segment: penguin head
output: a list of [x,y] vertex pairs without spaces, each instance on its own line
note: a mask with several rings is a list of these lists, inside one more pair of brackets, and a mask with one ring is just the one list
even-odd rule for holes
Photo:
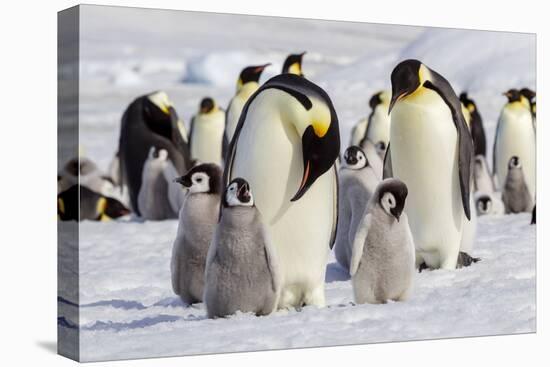
[[223,206],[228,207],[241,206],[250,207],[254,206],[254,200],[251,192],[249,183],[242,178],[235,178],[230,182],[225,191],[223,199]]
[[478,214],[482,215],[484,214],[488,214],[491,212],[492,206],[492,200],[490,196],[488,195],[480,195],[476,200],[476,205]]
[[188,189],[190,194],[204,193],[209,194],[219,194],[221,190],[222,173],[220,168],[218,165],[211,163],[202,163],[204,164],[199,164],[193,167],[184,175],[175,179],[174,182],[181,184],[184,188]]
[[376,93],[370,98],[369,102],[369,106],[373,111],[378,105],[383,104],[388,105],[390,102],[391,96],[389,92],[384,90],[385,91],[380,91]]
[[345,164],[344,167],[350,169],[354,170],[358,170],[368,166],[369,163],[365,154],[361,148],[357,146],[349,146],[344,153],[344,160]]
[[399,63],[394,69],[391,74],[392,95],[389,107],[389,111],[390,113],[396,102],[414,93],[417,89],[421,87],[425,81],[429,80],[430,76],[430,70],[418,60],[413,59],[409,59]]
[[153,160],[166,161],[168,158],[168,154],[167,150],[163,149],[159,149],[153,146],[149,150],[148,154],[148,158],[149,160]]
[[79,176],[85,176],[93,172],[98,170],[97,166],[94,162],[87,158],[83,157],[76,157],[69,160],[65,165],[65,171],[70,175],[75,177]]
[[387,147],[386,143],[384,141],[380,141],[375,144],[375,147],[377,154],[383,158],[385,155]]
[[536,96],[536,92],[528,88],[524,87],[525,88],[520,89],[519,93],[527,98],[531,103],[535,100]]
[[518,156],[512,156],[509,161],[508,166],[508,170],[517,169],[521,168],[521,165],[520,160]]
[[460,101],[463,105],[469,112],[470,114],[474,112],[477,108],[477,107],[474,101],[470,98],[469,97],[466,91],[464,91],[459,95],[459,99]]
[[243,69],[240,74],[237,83],[237,92],[247,83],[252,82],[258,83],[261,75],[264,69],[271,64],[267,62],[267,64],[255,66],[250,66]]
[[177,124],[179,118],[172,103],[165,92],[161,91],[156,91],[144,97],[143,112],[144,118],[147,125],[152,131],[171,140],[172,138],[172,126]]
[[[518,102],[520,102],[522,98],[522,96],[518,90],[516,89],[509,89],[509,90],[503,93],[503,95],[507,97],[509,103]],[[524,95],[523,98],[525,98]]]
[[390,178],[382,181],[378,186],[378,199],[380,205],[388,215],[393,216],[398,222],[404,208],[406,198],[408,194],[408,189],[404,182],[397,179]]
[[206,98],[203,98],[200,104],[199,113],[203,114],[207,114],[217,109],[217,105],[213,99],[209,97],[204,97]]
[[282,73],[289,73],[301,76],[303,77],[304,75],[302,71],[302,61],[303,57],[306,53],[307,52],[303,52],[299,54],[290,54],[285,60],[284,65],[283,63]]
[[102,196],[98,200],[96,206],[96,211],[98,215],[96,220],[101,221],[106,221],[124,216],[130,213],[129,209],[124,206],[121,202],[113,198]]

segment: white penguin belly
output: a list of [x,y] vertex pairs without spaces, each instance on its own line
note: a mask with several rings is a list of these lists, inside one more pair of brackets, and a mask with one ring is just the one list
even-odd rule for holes
[[387,145],[390,137],[390,117],[388,114],[388,106],[380,104],[376,108],[371,120],[367,138],[372,142],[376,144],[381,141]]
[[278,112],[269,108],[270,101],[260,101],[265,98],[276,98],[272,94],[280,94],[291,97],[280,91],[273,90],[264,92],[258,96],[248,112],[247,122],[240,133],[231,174],[231,178],[242,177],[250,183],[257,208],[261,212],[275,248],[281,268],[282,280],[282,291],[279,307],[297,306],[302,302],[320,305],[324,305],[324,278],[332,230],[335,219],[334,207],[335,183],[334,170],[330,170],[318,178],[302,198],[295,202],[290,201],[299,188],[303,172],[302,149],[301,140],[293,126],[282,121]]
[[526,183],[533,200],[534,200],[536,191],[536,141],[535,132],[532,126],[532,120],[530,112],[526,108],[519,106],[509,107],[504,108],[499,119],[498,129],[497,131],[495,152],[496,156],[497,176],[498,184],[501,191],[503,188],[507,174],[509,161],[512,156],[518,156],[522,165]]
[[391,156],[394,176],[404,181],[409,190],[405,210],[408,216],[417,251],[429,267],[455,268],[462,235],[462,226],[464,214],[459,184],[457,131],[448,107],[435,91],[424,89],[396,105],[392,112],[390,135],[391,147]]
[[365,134],[368,124],[368,118],[364,118],[358,122],[352,132],[351,143],[350,145],[354,145],[359,146],[359,145]]
[[230,142],[232,138],[238,123],[239,118],[243,108],[246,101],[238,97],[240,96],[235,96],[232,100],[227,114],[226,129],[226,135],[229,142]]
[[210,116],[200,116],[195,119],[193,131],[191,150],[191,155],[193,159],[197,159],[204,163],[215,163],[219,165],[221,164],[222,148],[222,141],[224,129],[224,116],[223,112],[219,111]]

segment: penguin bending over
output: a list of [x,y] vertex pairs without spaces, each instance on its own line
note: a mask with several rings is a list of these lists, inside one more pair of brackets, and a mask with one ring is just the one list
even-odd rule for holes
[[508,171],[502,193],[502,200],[504,204],[506,214],[513,213],[528,212],[532,211],[534,204],[526,183],[523,169],[519,157],[514,156],[509,160]]
[[[464,222],[471,220],[471,194],[472,184],[473,142],[461,108],[461,103],[447,80],[439,74],[417,60],[410,59],[399,63],[391,73],[392,95],[389,109],[391,113],[390,144],[386,153],[390,156],[393,176],[406,183],[410,193],[405,208],[408,217],[417,252],[417,261],[431,268],[454,269],[462,265],[457,264],[464,235]],[[473,228],[468,228],[468,232],[472,233]]]
[[415,270],[415,248],[412,235],[409,227],[407,215],[403,210],[408,192],[407,187],[402,181],[395,179],[386,179],[379,184],[365,211],[361,217],[361,222],[353,242],[350,274],[351,272],[355,302],[360,304],[365,303],[385,303],[389,300],[404,301],[409,297],[412,289]]
[[280,308],[308,305],[325,306],[324,286],[325,272],[329,251],[334,241],[337,223],[338,183],[335,163],[340,152],[340,139],[337,115],[332,103],[325,91],[308,80],[293,74],[280,74],[267,81],[248,101],[243,110],[227,157],[224,174],[224,182],[228,183],[235,177],[242,177],[254,187],[255,203],[262,215],[276,249],[277,259],[281,267],[282,279],[282,290],[279,304]]
[[189,142],[191,154],[191,158],[205,163],[214,163],[220,165],[222,164],[222,146],[225,127],[225,115],[224,111],[220,109],[212,98],[206,97],[201,101],[198,114],[193,117],[191,121],[191,125],[189,133]]
[[335,256],[339,264],[349,272],[352,246],[359,223],[362,218],[368,202],[370,198],[373,194],[379,182],[379,176],[375,173],[363,151],[358,146],[352,146],[345,151],[344,158],[344,163],[339,173],[339,196],[338,230],[334,247]]
[[469,124],[474,146],[474,155],[482,155],[484,158],[486,155],[486,138],[484,129],[482,119],[477,107],[476,103],[468,96],[467,92],[462,92],[459,98],[462,103],[465,107],[470,117],[470,122]]
[[208,254],[206,266],[206,281],[204,297],[209,318],[224,317],[233,314],[238,311],[255,313],[257,315],[267,315],[276,310],[281,281],[275,248],[272,244],[260,213],[254,204],[254,200],[248,183],[240,178],[236,178],[229,184],[224,194],[220,221],[216,229]]
[[113,198],[104,196],[91,190],[84,186],[78,185],[73,185],[68,189],[60,193],[57,198],[58,212],[58,218],[63,221],[75,220],[78,221],[86,220],[101,221],[106,221],[124,216],[131,212],[119,201]]
[[174,292],[179,295],[184,303],[189,305],[203,300],[205,280],[204,276],[207,256],[211,241],[218,221],[221,192],[221,168],[214,164],[209,163],[195,166],[183,176],[176,178],[175,182],[189,190],[179,214],[179,221],[177,235],[173,245],[171,264],[172,287]]
[[283,75],[285,73],[289,73],[304,77],[304,75],[302,71],[302,63],[303,57],[306,53],[307,52],[303,52],[299,54],[291,54],[287,56],[283,65],[282,71]]

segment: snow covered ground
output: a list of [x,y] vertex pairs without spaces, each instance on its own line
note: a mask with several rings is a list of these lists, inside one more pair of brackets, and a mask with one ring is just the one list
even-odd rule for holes
[[[390,87],[389,76],[394,65],[403,58],[416,57],[448,78],[457,92],[466,89],[476,101],[484,119],[490,156],[495,127],[499,112],[506,99],[500,93],[512,87],[535,87],[535,39],[534,35],[288,19],[84,6],[81,13],[80,141],[86,155],[105,169],[117,147],[120,117],[126,106],[137,96],[159,89],[166,90],[185,122],[194,114],[202,97],[210,94],[224,107],[234,92],[234,83],[240,69],[248,64],[273,62],[264,78],[277,74],[287,53],[306,51],[303,68],[307,77],[327,90],[337,110],[344,149],[353,123],[368,113],[368,100],[373,92]],[[184,308],[171,291],[169,272],[170,253],[177,226],[177,221],[145,222],[124,220],[106,223],[85,222],[80,225],[80,348],[83,361],[270,349],[467,336],[533,332],[535,328],[535,227],[529,225],[530,215],[524,214],[480,219],[473,255],[481,257],[483,261],[463,270],[423,272],[416,277],[416,289],[410,302],[354,306],[350,281],[331,255],[326,276],[327,308],[306,307],[299,311],[280,311],[266,318],[242,314],[223,320],[207,320],[203,305]],[[59,302],[65,317],[61,322],[68,330],[76,324],[75,295],[61,290]]]

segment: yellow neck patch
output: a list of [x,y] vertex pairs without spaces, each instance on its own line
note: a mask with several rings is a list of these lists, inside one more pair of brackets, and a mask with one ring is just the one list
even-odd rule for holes
[[102,197],[97,201],[96,206],[96,212],[101,215],[104,214],[105,210],[107,206],[107,199],[104,197]]
[[63,199],[59,198],[58,199],[58,208],[59,212],[62,212],[60,213],[65,214],[65,207]]
[[323,122],[318,120],[314,120],[311,125],[312,125],[316,136],[320,138],[321,138],[325,136],[329,128],[330,123],[328,122]]
[[301,75],[302,73],[301,67],[300,63],[296,62],[289,66],[288,72],[292,74]]

